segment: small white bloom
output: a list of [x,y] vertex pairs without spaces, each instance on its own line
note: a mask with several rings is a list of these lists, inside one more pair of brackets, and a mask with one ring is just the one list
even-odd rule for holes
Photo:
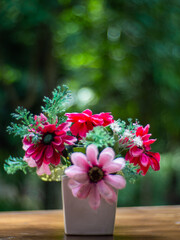
[[117,121],[114,121],[114,123],[110,124],[111,129],[115,132],[120,132],[121,131],[121,127],[119,126]]
[[128,138],[132,138],[133,136],[133,134],[127,129],[126,129],[123,134],[123,137],[126,138],[127,137]]
[[137,147],[142,147],[143,146],[143,142],[140,136],[139,136],[137,137],[136,137],[133,139],[134,143]]

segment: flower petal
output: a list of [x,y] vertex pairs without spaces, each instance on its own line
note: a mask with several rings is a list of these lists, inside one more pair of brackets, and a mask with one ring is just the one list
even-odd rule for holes
[[62,144],[60,145],[55,147],[55,151],[56,149],[60,154],[65,148],[64,144]]
[[98,165],[97,157],[98,155],[98,150],[96,146],[92,144],[88,146],[86,150],[86,153],[88,161],[93,165]]
[[125,166],[126,162],[125,164],[125,159],[121,157],[122,158],[115,158],[117,159],[113,160],[113,163],[119,164],[119,166],[120,170],[118,171],[122,170]]
[[69,126],[70,128],[71,123],[67,122],[65,122],[61,124],[57,127],[58,128],[56,129],[61,131],[62,130],[66,132],[69,131]]
[[99,165],[102,166],[103,166],[110,163],[114,158],[115,156],[114,150],[112,148],[108,147],[109,148],[106,148],[100,153],[99,158]]
[[61,137],[57,136],[55,136],[53,141],[52,142],[53,145],[59,146],[62,142],[62,141]]
[[120,175],[107,175],[104,179],[106,183],[110,184],[112,186],[117,189],[121,189],[125,188],[126,184],[126,181],[124,177]]
[[29,167],[37,167],[37,165],[34,159],[30,157],[29,158],[25,157],[22,159],[27,162]]
[[36,150],[31,156],[34,160],[38,161],[39,160],[43,157],[44,149],[45,151],[45,146],[41,145],[39,146],[38,146]]
[[115,159],[116,160],[110,162],[110,163],[105,165],[102,167],[104,171],[106,171],[108,173],[115,173],[119,171],[125,166],[125,162],[123,158],[119,158]]
[[149,164],[145,167],[141,165],[140,167],[141,168],[137,170],[137,174],[138,173],[142,171],[141,175],[144,176],[145,176],[150,166],[150,164]]
[[107,198],[111,198],[112,197],[112,193],[109,186],[102,180],[98,182],[97,185],[98,190],[100,193],[102,197],[106,199]]
[[48,165],[44,163],[42,163],[42,165],[38,168],[36,172],[37,172],[38,175],[44,175],[42,174],[51,175],[51,171],[50,170],[49,165]]
[[145,146],[153,144],[157,139],[148,139],[150,140],[143,141],[143,145],[145,145]]
[[128,151],[125,156],[125,160],[128,161],[128,160],[131,161],[133,160],[133,156],[128,152],[130,151]]
[[72,136],[66,135],[63,139],[64,142],[69,145],[73,145],[77,140],[78,139]]
[[28,150],[26,152],[27,155],[29,155],[33,154],[36,150],[37,147],[33,144],[28,148]]
[[150,164],[153,170],[156,171],[160,170],[160,163],[159,165],[160,159],[160,154],[158,153],[148,152],[148,156],[150,157]]
[[24,151],[28,151],[27,150],[29,147],[29,145],[26,145],[23,141],[23,147],[22,147]]
[[147,134],[143,136],[142,135],[142,139],[143,141],[147,141],[149,138],[149,136],[150,138],[152,134]]
[[111,189],[112,193],[112,197],[108,199],[105,199],[107,203],[108,202],[110,204],[112,204],[116,202],[117,202],[117,195],[113,189]]
[[[27,147],[28,149],[31,144],[32,146],[32,143],[30,139],[31,139],[30,137],[29,141],[27,137],[24,137],[23,142],[22,140],[23,144],[23,148],[26,152],[27,149]],[[24,149],[25,147],[26,149]]]
[[135,166],[140,164],[139,157],[135,157],[131,159],[130,158],[129,162],[134,164]]
[[103,126],[104,121],[103,120],[100,116],[99,114],[96,114],[92,116],[91,119],[92,123],[96,126]]
[[70,128],[70,132],[71,130],[72,135],[77,136],[79,133],[79,129],[81,124],[76,122],[77,123],[74,123]]
[[47,124],[49,125],[44,125],[44,128],[41,130],[45,133],[49,132],[47,133],[53,133],[56,129],[56,125],[54,124]]
[[87,109],[83,111],[83,114],[85,114],[89,116],[93,115],[92,114],[92,111],[89,109]]
[[105,200],[109,202],[109,201],[111,202],[115,202],[117,199],[116,194],[114,195],[113,193],[115,192],[102,180],[98,182],[97,185],[98,190],[100,194]]
[[53,148],[51,145],[48,145],[45,152],[46,158],[51,158],[53,155],[53,151],[54,153]]
[[81,168],[77,166],[72,166],[68,167],[65,171],[65,174],[69,177],[80,183],[86,183],[88,180],[88,176],[86,171]]
[[86,155],[80,152],[74,152],[76,153],[72,153],[71,156],[71,160],[73,164],[87,171],[89,168],[90,167],[87,161]]
[[143,134],[143,127],[141,126],[137,128],[136,132],[136,136],[142,136]]
[[85,184],[81,185],[81,186],[78,191],[77,193],[77,197],[81,199],[83,199],[87,198],[91,189],[91,184],[87,183],[89,184]]
[[138,157],[143,153],[143,149],[136,147],[138,146],[132,146],[134,147],[130,148],[129,153],[130,151],[130,154],[134,157]]
[[49,159],[50,163],[55,164],[53,165],[58,165],[60,163],[61,159],[60,158],[60,154],[55,151],[54,150],[53,155],[51,158],[46,158],[47,163]]
[[69,179],[68,183],[68,187],[71,189],[79,187],[81,184],[76,181],[72,179]]
[[89,201],[89,204],[92,209],[96,210],[100,205],[100,198],[101,200],[100,195],[98,191],[97,186],[98,185],[93,184],[91,187],[91,189],[89,193],[89,199],[88,197]]
[[77,196],[78,192],[81,187],[81,184],[79,185],[78,186],[71,189],[73,196],[77,198]]
[[144,132],[143,135],[148,134],[150,126],[148,123],[144,128]]
[[110,147],[106,147],[101,153],[103,153],[107,152],[111,154],[114,160],[115,154],[114,150]]
[[84,136],[85,138],[86,134],[88,131],[86,123],[82,123],[80,126],[79,131],[79,136],[83,138]]
[[148,165],[149,161],[149,157],[147,155],[143,153],[140,157],[140,161],[143,166],[146,167]]
[[93,122],[87,121],[86,124],[88,131],[88,132],[91,131],[94,127],[95,126],[91,123]]

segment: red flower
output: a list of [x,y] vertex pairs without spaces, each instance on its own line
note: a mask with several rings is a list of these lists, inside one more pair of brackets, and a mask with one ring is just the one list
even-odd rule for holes
[[69,124],[67,123],[63,123],[56,127],[56,125],[54,124],[50,124],[47,122],[45,122],[45,125],[40,125],[36,131],[42,136],[40,142],[36,143],[36,144],[32,142],[32,137],[29,138],[29,140],[26,136],[23,140],[23,148],[26,152],[25,153],[25,158],[24,160],[28,162],[29,166],[37,166],[37,173],[40,175],[45,173],[50,175],[50,171],[48,166],[47,165],[51,164],[58,165],[60,162],[60,157],[62,154],[62,152],[65,148],[65,144],[72,145],[73,145],[76,140],[77,140],[75,137],[67,135],[67,131],[69,131]]
[[139,165],[140,168],[139,168],[137,172],[138,172],[142,171],[142,175],[145,175],[147,172],[150,166],[154,171],[158,171],[160,168],[160,163],[159,165],[160,159],[160,155],[159,153],[155,153],[148,151],[152,148],[151,147],[150,145],[156,141],[156,139],[149,139],[151,135],[152,134],[148,134],[150,126],[148,123],[144,128],[141,126],[137,128],[136,133],[136,137],[134,138],[134,142],[133,146],[131,145],[130,149],[127,153],[125,157],[126,160],[128,160],[135,165]]
[[104,127],[109,125],[110,124],[114,122],[112,114],[111,116],[109,112],[104,113],[103,111],[102,113],[93,115],[93,116],[103,120],[103,122],[102,126],[104,126]]
[[114,122],[113,117],[110,113],[103,113],[92,115],[92,111],[88,109],[87,109],[81,113],[70,113],[64,114],[68,117],[67,122],[72,122],[73,124],[70,129],[72,133],[74,136],[78,136],[80,138],[86,137],[86,134],[96,126],[106,126]]

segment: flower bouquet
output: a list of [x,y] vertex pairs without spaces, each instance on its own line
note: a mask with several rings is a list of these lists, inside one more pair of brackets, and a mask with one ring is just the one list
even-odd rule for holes
[[12,116],[16,121],[11,123],[8,127],[7,131],[22,138],[22,147],[25,152],[23,157],[14,157],[10,156],[5,162],[4,167],[8,174],[12,174],[21,169],[24,173],[31,172],[36,172],[42,180],[49,181],[58,181],[62,180],[63,202],[65,221],[65,232],[68,234],[113,234],[113,229],[118,190],[123,189],[126,185],[126,181],[134,182],[137,176],[145,175],[150,167],[155,171],[160,170],[160,157],[159,153],[150,152],[151,146],[157,139],[150,139],[149,124],[144,127],[140,125],[137,119],[134,123],[130,118],[127,123],[121,120],[114,120],[110,112],[104,112],[97,114],[93,114],[91,110],[87,109],[80,113],[67,113],[66,110],[71,99],[71,94],[67,87],[61,87],[57,87],[52,93],[52,99],[45,96],[41,114],[35,116],[22,107],[18,107]]

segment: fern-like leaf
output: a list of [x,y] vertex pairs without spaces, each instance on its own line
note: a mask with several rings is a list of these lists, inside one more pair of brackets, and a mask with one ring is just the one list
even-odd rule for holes
[[98,126],[99,127],[95,127],[93,130],[88,133],[87,134],[85,139],[81,140],[81,141],[85,147],[86,147],[91,144],[95,144],[96,146],[100,148],[104,148],[110,146],[112,147],[113,146],[115,142],[114,137],[109,134],[109,133],[104,127]]
[[127,160],[126,165],[122,170],[121,172],[120,170],[120,174],[122,174],[125,178],[125,179],[131,183],[135,183],[135,180],[136,182],[138,176],[140,176],[140,174],[137,174],[137,170],[138,168],[131,163],[130,164]]
[[70,91],[69,91],[67,86],[63,85],[62,89],[59,85],[52,93],[52,99],[48,98],[49,97],[44,97],[43,101],[45,102],[45,106],[42,106],[42,112],[46,114],[48,117],[49,122],[53,123],[56,122],[58,115],[58,123],[61,123],[65,121],[64,113],[65,113],[67,106],[67,104],[71,98],[71,96]]
[[22,107],[17,107],[17,108],[14,113],[11,114],[14,119],[18,121],[18,123],[12,122],[7,128],[7,132],[10,134],[14,134],[14,136],[20,136],[22,138],[26,135],[30,135],[29,128],[33,126],[35,129],[35,123],[34,119],[33,114],[32,114],[26,109]]
[[15,136],[20,136],[22,139],[26,134],[30,133],[28,131],[28,127],[21,124],[13,123],[13,121],[10,125],[10,126],[7,127],[7,131],[9,134],[13,134]]
[[28,163],[24,161],[23,158],[16,158],[11,156],[6,160],[5,161],[4,168],[7,173],[9,174],[13,174],[19,170],[23,171],[26,175],[27,171],[27,168],[29,168],[28,164],[26,164]]

